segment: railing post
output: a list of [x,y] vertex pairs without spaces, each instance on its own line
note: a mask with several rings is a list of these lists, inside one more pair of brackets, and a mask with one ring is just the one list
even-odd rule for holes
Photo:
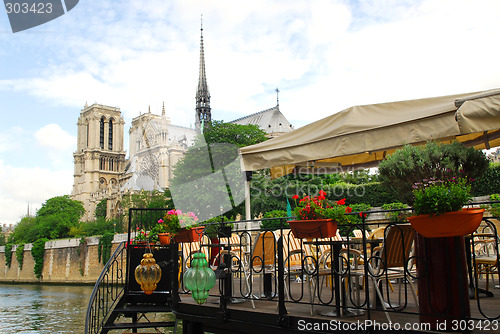
[[172,310],[176,310],[179,302],[180,302],[179,291],[179,279],[178,281],[179,273],[179,265],[178,244],[174,243],[170,245],[170,255],[168,261],[170,263],[169,270],[171,277],[171,286],[170,291],[172,307]]
[[284,267],[283,248],[284,250],[283,239],[283,233],[280,233],[280,237],[279,237],[277,245],[278,245],[277,249],[278,261],[278,305],[279,313],[280,325],[287,328],[287,319],[288,319],[287,315],[288,313],[285,306],[285,288]]

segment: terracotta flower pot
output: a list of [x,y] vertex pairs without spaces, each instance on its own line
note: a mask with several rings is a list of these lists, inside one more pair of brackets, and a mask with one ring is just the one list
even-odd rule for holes
[[200,241],[203,231],[205,227],[203,226],[198,226],[200,227],[196,227],[187,229],[180,229],[174,238],[175,242],[179,243],[194,242]]
[[158,238],[161,245],[166,245],[170,244],[171,238],[171,237],[169,233],[158,233]]
[[317,220],[292,220],[288,221],[293,234],[297,238],[303,239],[304,238],[325,238],[332,237],[336,235],[337,227],[337,222],[330,219],[319,219]]
[[484,209],[474,209],[464,209],[460,211],[449,212],[439,215],[431,215],[427,214],[423,215],[408,217],[408,219],[415,230],[421,235],[427,238],[432,238],[449,237],[462,236],[473,233],[479,226],[482,220]]

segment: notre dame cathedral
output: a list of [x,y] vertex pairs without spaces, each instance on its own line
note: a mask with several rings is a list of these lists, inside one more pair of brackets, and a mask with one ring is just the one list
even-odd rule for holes
[[[83,219],[93,220],[97,203],[107,198],[107,216],[111,217],[120,213],[120,203],[123,195],[143,190],[150,191],[167,189],[176,164],[184,155],[189,146],[193,144],[196,136],[202,132],[202,127],[207,127],[211,120],[210,95],[206,79],[203,39],[203,28],[201,28],[199,76],[196,100],[195,129],[174,125],[166,115],[164,105],[160,116],[149,111],[134,118],[129,131],[129,156],[127,160],[124,148],[124,122],[120,109],[99,104],[85,105],[78,120],[77,149],[74,155],[74,183],[71,197],[84,203],[86,214]],[[267,133],[269,137],[275,137],[294,129],[279,109],[279,100],[275,107],[232,121],[236,124],[255,124]]]

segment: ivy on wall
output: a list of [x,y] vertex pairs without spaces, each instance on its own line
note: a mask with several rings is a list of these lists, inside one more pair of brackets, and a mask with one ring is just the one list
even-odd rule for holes
[[32,246],[31,253],[34,259],[35,264],[34,267],[34,273],[37,279],[40,279],[42,276],[45,248],[45,244],[48,240],[47,238],[43,238],[35,241]]
[[114,233],[106,233],[100,237],[98,248],[98,258],[100,263],[106,264],[110,258],[111,252],[112,241],[114,237]]
[[7,244],[5,247],[5,265],[9,268],[10,268],[12,259],[12,244]]
[[19,244],[21,245],[18,245],[15,252],[16,254],[16,258],[18,262],[20,270],[23,266],[24,254],[24,244]]

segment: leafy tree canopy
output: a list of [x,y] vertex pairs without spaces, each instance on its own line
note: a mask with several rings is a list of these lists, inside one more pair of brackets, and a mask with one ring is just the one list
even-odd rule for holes
[[266,133],[254,125],[243,125],[224,123],[220,121],[211,122],[211,127],[195,140],[195,145],[189,148],[184,157],[175,167],[174,177],[171,181],[172,189],[177,206],[181,203],[182,211],[193,211],[203,220],[216,216],[220,214],[219,207],[223,207],[225,214],[234,216],[243,211],[243,206],[238,199],[242,199],[244,187],[238,157],[238,148],[258,143],[267,139]]
[[94,215],[96,219],[102,218],[106,218],[107,212],[107,199],[102,199],[96,206],[95,212]]
[[36,217],[36,223],[39,230],[39,234],[37,239],[42,238],[56,239],[68,237],[69,233],[71,227],[78,226],[80,219],[85,212],[84,205],[79,201],[73,200],[67,195],[54,197],[46,201],[38,211]]

